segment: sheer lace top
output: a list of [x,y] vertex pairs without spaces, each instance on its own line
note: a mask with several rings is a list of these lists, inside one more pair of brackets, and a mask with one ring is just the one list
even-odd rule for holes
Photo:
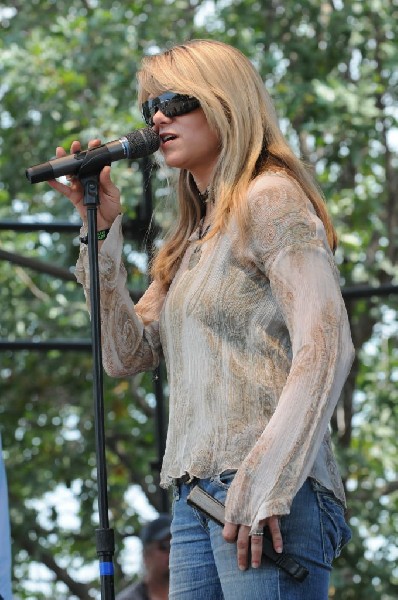
[[[312,476],[344,502],[344,491],[331,446],[328,425],[352,362],[353,350],[345,307],[341,296],[337,271],[325,237],[325,231],[310,202],[296,183],[283,174],[267,173],[258,178],[249,191],[249,226],[245,240],[241,241],[233,221],[228,229],[198,246],[198,231],[193,236],[167,294],[155,281],[134,308],[125,285],[126,272],[121,260],[122,241],[120,217],[115,222],[99,254],[104,368],[110,375],[121,376],[156,367],[163,352],[167,368],[170,397],[168,434],[161,476],[162,485],[166,486],[186,472],[201,478],[216,475],[227,469],[238,469],[227,498],[226,517],[230,522],[248,524],[255,530],[260,520],[268,516],[287,514],[294,496],[307,477]],[[87,248],[82,246],[76,273],[88,296],[89,289]]]

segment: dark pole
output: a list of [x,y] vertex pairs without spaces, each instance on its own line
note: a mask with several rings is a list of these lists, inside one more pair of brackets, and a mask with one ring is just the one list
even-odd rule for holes
[[[152,464],[157,471],[160,479],[160,474],[163,457],[165,449],[166,424],[165,411],[165,403],[163,389],[163,378],[161,365],[155,370],[154,377],[154,387],[156,402],[155,415],[156,421],[155,426],[156,430],[157,448],[157,460]],[[143,193],[143,201],[140,208],[140,219],[148,224],[149,236],[147,243],[146,250],[149,262],[155,232],[152,225],[153,204],[152,197],[152,179],[151,175],[153,167],[152,159],[148,156],[142,159]],[[166,489],[160,488],[161,512],[169,512],[170,508],[169,497],[168,493]]]
[[115,596],[114,587],[114,573],[113,558],[115,546],[114,541],[114,531],[109,528],[106,461],[105,448],[103,381],[101,341],[100,296],[100,289],[98,263],[97,218],[97,208],[99,204],[99,172],[92,173],[85,175],[83,166],[78,174],[84,189],[84,204],[87,208],[88,236],[88,248],[90,271],[90,288],[91,322],[93,366],[93,388],[96,446],[97,480],[99,517],[100,527],[96,531],[96,549],[100,564],[101,596],[102,600],[114,600]]
[[[158,459],[154,465],[154,466],[158,471],[160,476],[161,465],[165,449],[165,436],[166,426],[164,405],[165,407],[163,388],[162,370],[160,365],[155,372],[154,383],[156,402],[156,427],[157,449]],[[160,488],[161,496],[160,495],[161,508],[161,512],[168,513],[170,509],[169,496],[166,489]]]

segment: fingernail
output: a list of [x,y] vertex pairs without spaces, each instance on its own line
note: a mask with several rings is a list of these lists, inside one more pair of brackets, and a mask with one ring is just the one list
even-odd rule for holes
[[259,567],[260,565],[260,563],[258,562],[252,562],[252,568],[256,568],[255,569]]
[[282,550],[282,546],[277,546],[275,549],[277,553],[282,553],[283,549]]

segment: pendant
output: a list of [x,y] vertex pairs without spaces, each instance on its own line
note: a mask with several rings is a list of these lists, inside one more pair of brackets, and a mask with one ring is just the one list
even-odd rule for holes
[[188,263],[188,269],[190,270],[196,266],[199,262],[201,255],[202,252],[201,245],[198,245],[194,250],[192,253]]

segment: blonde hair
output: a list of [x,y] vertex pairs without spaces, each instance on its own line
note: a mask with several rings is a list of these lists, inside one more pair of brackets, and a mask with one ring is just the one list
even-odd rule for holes
[[[282,169],[297,181],[312,203],[317,214],[324,224],[330,246],[333,250],[336,245],[336,235],[320,191],[302,163],[294,154],[281,132],[273,104],[261,78],[249,60],[238,50],[221,42],[209,40],[192,40],[159,54],[145,57],[138,75],[139,87],[139,103],[144,102],[150,95],[156,96],[168,90],[193,96],[199,100],[210,127],[215,130],[220,140],[220,153],[210,186],[210,198],[216,198],[212,219],[212,226],[207,239],[226,227],[231,214],[236,217],[240,230],[244,235],[247,216],[247,204],[245,200],[250,183],[258,174],[271,167]],[[178,190],[179,214],[175,224],[152,262],[151,275],[166,287],[170,284],[188,243],[188,239],[200,221],[203,209],[191,176],[186,170],[180,170]]]

